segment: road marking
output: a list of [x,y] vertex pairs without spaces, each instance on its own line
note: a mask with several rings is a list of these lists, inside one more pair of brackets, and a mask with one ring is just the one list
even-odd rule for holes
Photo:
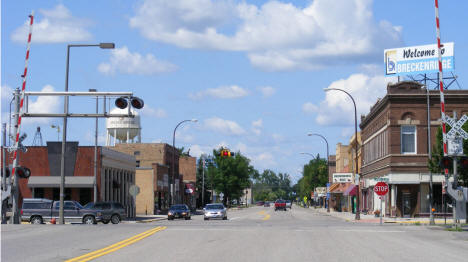
[[134,243],[143,239],[159,231],[166,229],[166,227],[157,227],[152,229],[151,229],[124,240],[121,241],[104,248],[85,254],[65,261],[68,262],[73,262],[78,261],[83,262],[91,260],[112,252]]
[[266,220],[270,219],[271,216],[268,214],[261,220],[267,221]]
[[234,218],[229,218],[229,220],[236,220],[241,218],[243,217],[232,217]]
[[337,230],[335,231],[344,232],[354,232],[371,233],[404,233],[407,231],[390,230],[356,230],[358,229],[354,230],[353,229],[349,230]]
[[261,220],[265,220],[263,221],[270,219],[271,216],[268,214],[266,214],[266,212],[262,210],[263,211],[258,212],[258,214],[263,215],[264,215],[264,218]]

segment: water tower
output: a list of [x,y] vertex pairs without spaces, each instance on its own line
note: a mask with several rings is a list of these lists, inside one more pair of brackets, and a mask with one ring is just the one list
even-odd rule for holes
[[[115,146],[116,143],[137,143],[141,143],[141,132],[140,117],[136,111],[131,107],[131,112],[134,117],[109,117],[106,121],[107,136],[106,141],[106,146]],[[116,108],[111,110],[110,114],[128,114],[128,108],[122,109]],[[113,142],[111,142],[111,137],[113,137]],[[137,137],[136,142],[135,141],[135,137]]]

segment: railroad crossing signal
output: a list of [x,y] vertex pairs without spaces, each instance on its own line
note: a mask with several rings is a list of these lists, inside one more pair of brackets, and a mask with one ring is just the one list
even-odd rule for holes
[[450,138],[454,138],[457,133],[466,140],[468,139],[468,133],[463,130],[462,127],[467,120],[468,122],[468,116],[466,115],[464,115],[457,121],[454,119],[446,115],[445,117],[446,123],[447,123],[453,128],[447,133],[447,137]]

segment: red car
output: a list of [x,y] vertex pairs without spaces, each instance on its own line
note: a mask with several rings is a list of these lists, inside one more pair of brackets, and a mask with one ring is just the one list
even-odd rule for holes
[[284,200],[279,199],[275,201],[275,211],[282,209],[282,210],[286,211],[286,201]]

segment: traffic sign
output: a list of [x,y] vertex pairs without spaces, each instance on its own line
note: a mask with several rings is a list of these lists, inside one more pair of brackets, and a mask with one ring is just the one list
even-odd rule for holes
[[448,139],[449,138],[454,137],[457,133],[466,140],[467,138],[468,140],[468,133],[463,130],[462,127],[465,122],[468,121],[468,117],[467,115],[463,115],[457,122],[456,119],[451,118],[448,116],[445,117],[446,121],[452,128],[447,134]]
[[383,182],[378,182],[374,187],[374,191],[377,195],[382,196],[386,195],[388,193],[389,189],[389,187],[387,183]]
[[133,196],[134,197],[135,197],[140,193],[140,189],[137,185],[134,185],[130,186],[129,190],[129,194]]

